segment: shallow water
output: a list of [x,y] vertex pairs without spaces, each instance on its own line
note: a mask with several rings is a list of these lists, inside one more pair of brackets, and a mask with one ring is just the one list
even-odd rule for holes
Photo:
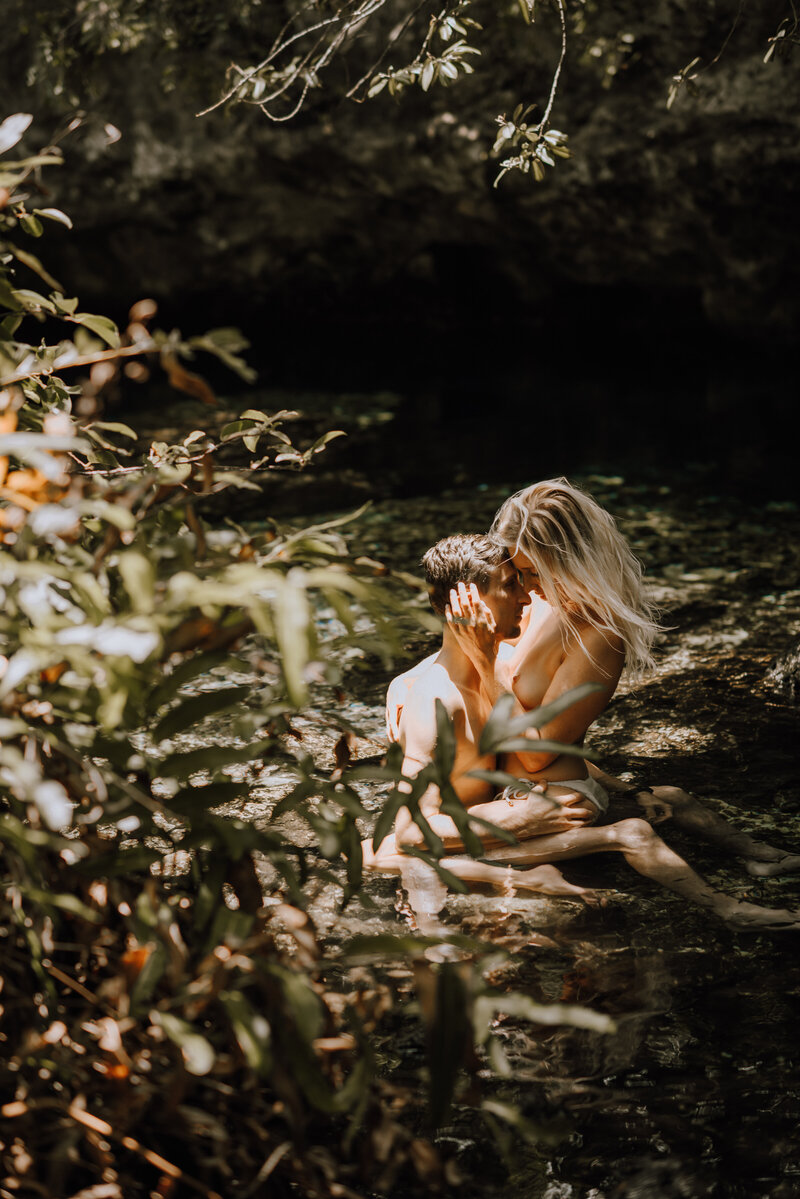
[[[736,934],[703,912],[639,877],[616,854],[562,865],[570,881],[609,890],[607,906],[591,909],[572,899],[481,894],[447,897],[417,874],[410,887],[388,877],[370,878],[365,888],[375,907],[354,904],[338,915],[334,887],[320,892],[310,910],[331,951],[355,933],[439,927],[482,938],[512,954],[497,983],[545,1002],[584,1003],[615,1018],[618,1031],[609,1035],[501,1018],[497,1028],[513,1071],[502,1087],[482,1070],[480,1092],[513,1099],[525,1115],[548,1131],[538,1148],[521,1148],[514,1164],[505,1165],[474,1109],[458,1106],[438,1141],[461,1168],[460,1194],[479,1198],[515,1188],[526,1199],[655,1199],[704,1196],[783,1199],[800,1194],[800,992],[799,933]],[[721,814],[783,847],[800,846],[796,710],[768,680],[768,666],[800,632],[798,514],[791,504],[751,508],[712,496],[700,504],[680,500],[664,485],[633,489],[611,478],[595,485],[636,543],[672,627],[660,648],[658,673],[640,687],[625,686],[591,733],[603,767],[682,785],[704,797]],[[354,546],[408,570],[425,546],[452,528],[483,528],[505,493],[497,488],[378,505],[353,531]],[[721,890],[768,906],[800,908],[800,876],[756,881],[718,851],[662,826],[665,839]],[[365,736],[356,751],[366,757],[380,749],[386,672],[354,663],[345,683]],[[421,1048],[400,1035],[385,1068],[407,1079],[421,1069]],[[423,635],[406,643],[408,662],[423,656],[433,643]],[[372,791],[364,805],[377,811],[381,795]]]
[[[366,880],[363,897],[339,911],[340,887],[319,883],[308,908],[329,958],[331,985],[341,985],[348,971],[336,961],[342,945],[355,935],[437,930],[476,937],[510,954],[490,981],[539,1001],[583,1004],[612,1017],[618,1028],[611,1034],[544,1026],[500,1016],[494,1030],[510,1062],[511,1076],[499,1082],[482,1062],[436,1141],[461,1174],[452,1188],[464,1199],[482,1199],[516,1189],[521,1199],[752,1199],[785,1199],[800,1194],[800,984],[799,933],[737,933],[634,873],[616,854],[561,864],[569,881],[608,891],[606,906],[590,909],[577,899],[487,894],[448,895],[418,867],[405,880],[375,875]],[[771,664],[795,645],[800,634],[800,514],[792,503],[748,504],[658,479],[632,485],[617,476],[592,476],[584,482],[615,514],[642,559],[667,625],[654,675],[639,685],[624,684],[590,734],[601,767],[687,788],[739,826],[785,848],[800,849],[800,790],[797,764],[798,710],[770,672]],[[510,488],[484,486],[377,503],[345,532],[353,551],[381,559],[397,570],[413,571],[427,545],[454,529],[485,529]],[[320,767],[333,766],[330,714],[343,714],[357,730],[354,759],[374,758],[383,752],[384,694],[390,675],[429,653],[437,640],[409,620],[402,630],[402,655],[394,669],[354,651],[343,664],[344,710],[340,690],[319,686],[311,708],[292,722]],[[800,909],[800,875],[754,881],[734,859],[663,825],[664,838],[721,891],[762,905]],[[376,1036],[376,1058],[385,1077],[411,1087],[420,1098],[414,1122],[424,1135],[424,1046],[419,1024],[397,1009],[387,1032]],[[520,1143],[507,1161],[476,1108],[482,1097],[512,1101],[539,1131],[538,1145]],[[292,783],[284,767],[275,765],[262,772],[239,814],[260,823]],[[411,995],[411,971],[407,963],[377,963],[400,995]],[[365,837],[383,801],[377,786],[361,783]],[[296,842],[312,840],[299,815],[281,818]]]

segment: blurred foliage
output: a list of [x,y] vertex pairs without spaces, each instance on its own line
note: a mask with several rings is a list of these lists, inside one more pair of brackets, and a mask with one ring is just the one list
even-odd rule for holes
[[[366,816],[356,785],[369,767],[350,763],[350,727],[342,716],[334,770],[321,768],[293,738],[292,720],[315,685],[336,684],[341,646],[392,653],[396,616],[410,600],[380,563],[349,557],[335,523],[289,533],[273,526],[257,536],[206,525],[202,501],[222,491],[255,487],[263,471],[304,470],[336,432],[300,451],[280,428],[285,414],[248,409],[214,436],[196,428],[179,442],[141,445],[130,425],[103,417],[111,386],[135,387],[163,368],[170,383],[213,405],[209,384],[185,365],[201,352],[214,354],[248,379],[240,334],[223,328],[192,339],[151,329],[156,305],[144,299],[133,306],[126,329],[80,308],[30,249],[51,222],[71,224],[64,212],[34,206],[39,171],[61,160],[57,146],[27,156],[18,149],[32,118],[15,113],[0,129],[0,389],[0,935],[2,939],[0,1146],[5,1193],[63,1195],[281,1194],[354,1195],[362,1180],[387,1191],[404,1179],[433,1188],[454,1177],[429,1138],[415,1129],[416,1085],[380,1071],[377,1049],[392,1036],[386,1018],[400,1003],[397,981],[379,979],[370,963],[398,955],[412,961],[426,1042],[431,1129],[443,1121],[454,1102],[482,1103],[491,1128],[538,1136],[501,1097],[461,1096],[460,1079],[487,1061],[502,1076],[512,1072],[492,1034],[493,1013],[606,1031],[611,1022],[584,1009],[538,1007],[527,997],[493,992],[484,979],[499,953],[465,938],[379,938],[346,946],[331,969],[303,905],[309,881],[335,882],[346,904],[361,889],[360,817]],[[272,815],[294,808],[313,834],[313,845],[231,815],[264,764],[277,764],[296,781]],[[442,723],[436,775],[448,799],[453,731]],[[316,633],[315,612],[322,604],[336,611],[343,632],[324,641]],[[386,812],[397,811],[399,763],[377,768],[394,787]],[[232,445],[246,451],[246,463],[230,467],[219,458]]]

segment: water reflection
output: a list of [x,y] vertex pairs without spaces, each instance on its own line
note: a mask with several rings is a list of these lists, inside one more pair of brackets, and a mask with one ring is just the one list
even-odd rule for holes
[[[580,1003],[613,1016],[618,1031],[607,1037],[572,1028],[551,1028],[500,1016],[496,1030],[512,1068],[511,1087],[518,1106],[532,1119],[567,1117],[556,1148],[543,1145],[514,1178],[527,1199],[691,1199],[701,1197],[788,1199],[800,1193],[800,1093],[797,1024],[800,1013],[800,965],[769,938],[746,939],[708,925],[702,913],[685,909],[678,900],[641,894],[614,896],[606,909],[590,910],[574,899],[449,893],[429,865],[410,861],[399,879],[403,897],[397,913],[426,934],[461,932],[509,950],[513,956],[492,982],[524,992],[541,1003]],[[490,1167],[477,1165],[472,1194],[484,1194],[483,1170]],[[468,1131],[454,1126],[447,1136]]]

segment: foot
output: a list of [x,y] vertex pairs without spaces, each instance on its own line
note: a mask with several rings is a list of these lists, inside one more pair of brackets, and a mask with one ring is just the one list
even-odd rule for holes
[[500,888],[506,896],[512,896],[519,890],[527,890],[555,896],[571,896],[580,898],[590,906],[601,906],[605,901],[605,897],[598,891],[569,883],[555,866],[543,865],[529,870],[516,870],[510,867]]
[[795,912],[785,909],[776,909],[764,908],[757,905],[732,899],[726,899],[725,903],[714,908],[715,913],[722,918],[729,927],[743,931],[800,931],[800,912]]
[[781,853],[775,859],[766,861],[751,859],[745,860],[745,868],[751,876],[759,878],[771,877],[800,870],[800,855],[787,853]]

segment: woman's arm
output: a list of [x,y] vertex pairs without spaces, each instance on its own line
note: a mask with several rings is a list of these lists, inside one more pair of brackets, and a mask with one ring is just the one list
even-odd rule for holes
[[[552,677],[537,707],[546,705],[579,685],[589,682],[598,683],[602,689],[567,709],[539,730],[531,729],[525,734],[533,742],[540,739],[557,741],[565,745],[579,744],[590,726],[607,705],[617,686],[624,664],[624,647],[621,638],[606,636],[589,625],[582,630],[583,645],[573,641]],[[465,595],[461,587],[457,595],[451,594],[451,608],[447,613],[448,624],[478,672],[482,687],[493,706],[503,693],[510,692],[516,697],[512,717],[533,709],[520,702],[519,695],[526,695],[525,673],[534,653],[524,654],[524,638],[512,660],[498,660],[498,644],[493,635],[493,621],[473,584]],[[543,770],[561,755],[554,753],[536,753],[532,746],[531,752],[516,751],[515,755],[525,770],[533,774]]]
[[[594,721],[606,707],[615,691],[624,665],[624,650],[620,639],[608,640],[597,630],[590,627],[582,632],[585,650],[578,644],[572,645],[553,676],[539,706],[545,706],[574,688],[589,682],[599,684],[600,690],[572,705],[538,730],[530,729],[527,735],[533,741],[540,739],[555,741],[567,745],[579,744]],[[546,768],[560,755],[553,753],[537,753],[532,745],[531,752],[517,751],[515,755],[527,771],[536,773]],[[517,668],[511,681],[511,690],[516,696],[518,687],[524,693],[525,659]],[[521,712],[526,710],[517,698]]]

